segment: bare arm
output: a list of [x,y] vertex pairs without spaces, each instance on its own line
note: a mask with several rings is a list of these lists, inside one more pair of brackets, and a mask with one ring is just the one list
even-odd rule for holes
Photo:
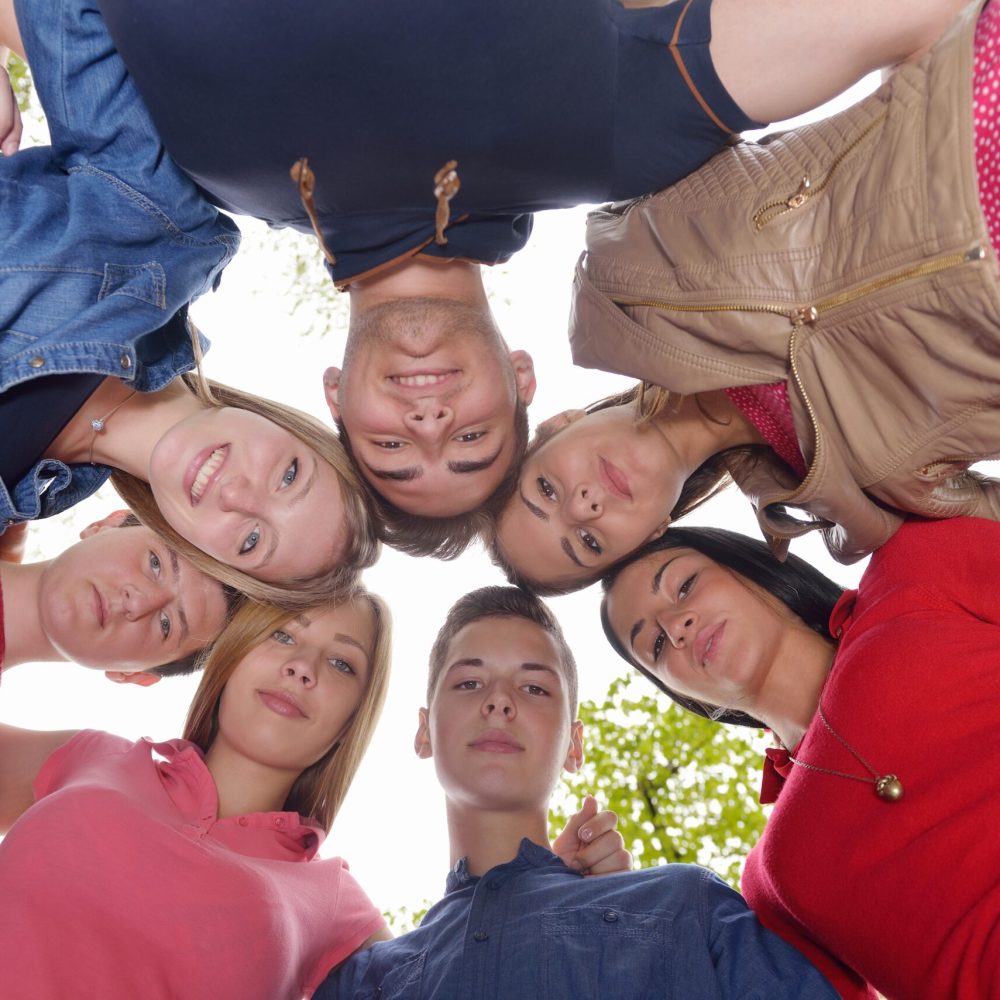
[[0,155],[9,156],[16,152],[19,147],[22,131],[21,117],[6,66],[9,58],[9,49],[0,44]]
[[52,753],[75,735],[77,731],[31,731],[0,724],[0,833],[6,833],[20,815],[34,803],[33,783],[44,763]]
[[934,42],[966,4],[966,0],[728,0],[713,0],[711,15],[712,38],[711,51],[717,74],[737,104],[756,121],[768,123],[794,117],[830,100],[870,72],[919,56]]

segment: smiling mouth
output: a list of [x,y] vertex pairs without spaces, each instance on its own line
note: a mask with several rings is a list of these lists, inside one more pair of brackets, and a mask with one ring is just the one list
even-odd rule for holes
[[389,376],[391,382],[395,385],[405,388],[422,388],[435,387],[445,383],[454,376],[458,374],[459,369],[449,369],[447,370],[439,370],[415,372],[403,374],[398,374]]
[[197,470],[193,479],[189,493],[192,505],[197,505],[203,497],[214,477],[221,467],[227,457],[229,445],[223,445],[214,449]]
[[621,499],[629,500],[633,499],[629,486],[628,480],[624,473],[618,467],[601,457],[599,463],[600,474],[606,488],[613,494]]

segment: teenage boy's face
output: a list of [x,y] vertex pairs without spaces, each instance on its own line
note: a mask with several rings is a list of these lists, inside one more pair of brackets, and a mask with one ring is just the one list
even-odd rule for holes
[[218,635],[225,622],[226,604],[221,585],[175,554],[152,530],[141,526],[105,527],[63,552],[44,571],[39,606],[42,629],[61,654],[84,666],[105,670],[142,671],[179,659],[204,647]]
[[552,637],[541,628],[521,618],[486,618],[464,627],[453,639],[429,709],[422,709],[415,747],[420,757],[434,757],[439,781],[450,799],[477,808],[495,809],[544,808],[563,767],[574,772],[582,761],[581,724],[572,720],[559,651]]

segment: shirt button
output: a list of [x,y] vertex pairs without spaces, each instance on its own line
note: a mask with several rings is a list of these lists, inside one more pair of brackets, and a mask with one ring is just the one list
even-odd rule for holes
[[246,828],[249,824],[249,819],[245,816],[240,816],[238,820],[239,825]]
[[132,363],[130,356],[126,354],[122,354],[120,358],[120,367],[126,370],[130,368]]
[[44,357],[40,356],[33,356],[29,361],[29,365],[33,368],[37,369],[43,367],[45,363]]
[[603,914],[603,921],[610,923],[617,922],[619,918],[618,912],[613,910],[606,910]]
[[482,930],[478,930],[480,931],[475,932],[473,936],[474,940],[478,942],[483,942],[487,940],[489,936],[488,933]]
[[284,827],[286,822],[284,817],[280,816],[275,818],[274,822],[274,826],[279,829]]

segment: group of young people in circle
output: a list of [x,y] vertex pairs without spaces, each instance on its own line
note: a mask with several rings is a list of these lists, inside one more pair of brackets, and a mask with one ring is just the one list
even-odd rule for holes
[[[13,94],[0,95],[0,509],[9,556],[25,523],[62,512],[110,478],[128,506],[51,564],[0,565],[6,626],[2,666],[61,656],[145,685],[163,674],[203,669],[181,740],[132,743],[106,733],[0,730],[4,976],[17,995],[213,997],[800,996],[989,997],[999,983],[992,732],[1000,700],[996,557],[1000,552],[1000,484],[969,467],[1000,452],[997,82],[1000,7],[952,0],[798,5],[795,31],[775,0],[686,0],[635,9],[607,0],[494,5],[310,5],[307,18],[272,5],[1,0],[0,43],[28,61],[52,143],[23,149]],[[633,873],[612,817],[590,801],[550,845],[546,808],[559,773],[583,759],[573,653],[541,598],[600,581],[610,647],[688,711],[772,731],[763,792],[777,804],[743,874],[744,900],[700,869],[673,866]],[[416,555],[452,558],[478,538],[515,587],[483,587],[451,609],[434,646],[415,750],[434,759],[446,797],[453,862],[446,895],[416,931],[395,941],[341,860],[315,858],[366,749],[389,683],[390,610],[359,581],[385,543]],[[189,303],[213,288],[238,246],[238,229],[219,208],[312,232],[352,310],[343,363],[322,378],[335,430],[289,406],[207,380]],[[636,377],[636,389],[528,426],[535,379],[529,354],[508,348],[491,318],[480,271],[524,246],[534,210],[610,201],[591,215],[574,285],[570,337],[576,363]],[[838,116],[752,144],[732,141],[737,132],[812,108],[871,70],[888,67],[880,90]],[[753,502],[766,541],[675,523],[733,480]],[[845,592],[787,549],[812,529],[843,562],[874,554],[857,591]],[[107,583],[77,587],[82,564],[105,570]]]

